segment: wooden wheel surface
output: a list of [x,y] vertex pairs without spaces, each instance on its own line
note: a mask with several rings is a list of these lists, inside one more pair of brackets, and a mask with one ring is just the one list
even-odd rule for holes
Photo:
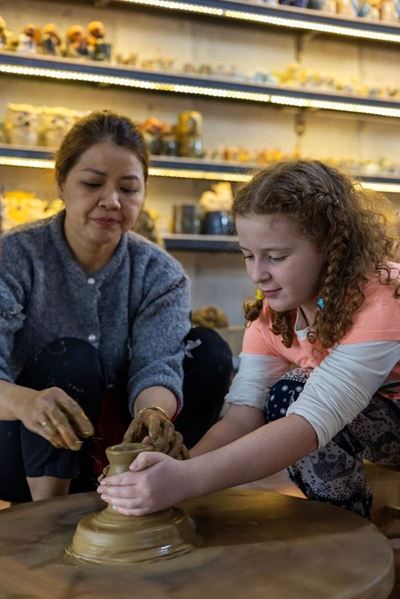
[[86,514],[105,508],[96,493],[87,493],[17,506],[0,512],[0,598],[21,599],[39,598],[64,599],[98,598],[172,599],[239,599],[248,598],[300,599],[351,598],[373,599],[388,598],[394,579],[392,548],[376,527],[360,517],[326,504],[260,491],[237,488],[187,501],[180,505],[194,518],[202,544],[188,554],[164,561],[126,566],[111,566],[81,565],[65,557],[64,549],[70,543],[78,521]]

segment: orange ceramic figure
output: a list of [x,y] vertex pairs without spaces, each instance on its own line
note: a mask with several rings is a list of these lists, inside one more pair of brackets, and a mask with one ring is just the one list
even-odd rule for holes
[[37,50],[37,46],[41,39],[41,34],[40,29],[33,24],[29,24],[24,27],[22,33],[18,37],[17,51],[27,53],[35,53]]
[[87,40],[85,31],[83,27],[79,25],[73,25],[67,30],[66,35],[67,42],[66,45],[66,55],[70,57],[78,58],[84,56],[88,56]]
[[104,24],[100,21],[93,21],[88,24],[87,28],[88,36],[88,48],[90,57],[94,60],[106,61],[110,60],[111,56],[111,45],[104,40],[106,32]]
[[61,55],[61,38],[57,27],[54,23],[46,24],[43,30],[42,49],[43,53],[45,54],[58,56]]

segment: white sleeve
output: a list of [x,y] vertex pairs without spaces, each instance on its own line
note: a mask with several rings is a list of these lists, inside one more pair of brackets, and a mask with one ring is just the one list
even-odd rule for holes
[[228,394],[225,398],[226,403],[231,403],[237,405],[245,405],[265,410],[267,394],[271,386],[277,382],[289,369],[289,363],[280,357],[249,354],[241,352],[239,370],[235,376]]
[[374,394],[383,384],[394,367],[400,360],[400,341],[376,341],[337,346],[312,373],[298,399],[289,408],[286,415],[297,414],[303,417],[312,425],[318,437],[319,447],[323,447],[341,430],[358,416],[366,407]]

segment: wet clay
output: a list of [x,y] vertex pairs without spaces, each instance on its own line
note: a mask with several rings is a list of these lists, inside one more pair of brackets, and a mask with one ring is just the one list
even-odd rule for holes
[[[79,521],[71,544],[66,550],[67,555],[84,562],[114,565],[118,564],[125,565],[131,563],[147,561],[153,561],[186,553],[192,549],[196,542],[196,536],[194,522],[185,512],[179,509],[172,508],[146,516],[127,516],[119,513],[109,504],[103,511],[87,515]],[[125,443],[109,447],[106,451],[110,464],[106,477],[127,471],[130,465],[141,451],[153,451],[149,445],[138,443]]]

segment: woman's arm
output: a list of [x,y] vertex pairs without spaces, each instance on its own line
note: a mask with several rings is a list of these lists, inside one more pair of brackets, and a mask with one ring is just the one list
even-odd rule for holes
[[26,412],[27,406],[37,392],[31,389],[14,384],[7,381],[1,380],[0,383],[0,420],[21,420],[21,415]]
[[51,442],[56,447],[78,450],[82,447],[82,442],[79,437],[90,437],[94,431],[92,424],[78,404],[61,389],[54,387],[38,391],[2,380],[0,380],[0,420],[20,420],[26,428]]
[[158,386],[153,386],[142,391],[137,397],[134,404],[134,416],[142,410],[156,406],[162,409],[171,421],[176,416],[178,404],[176,396],[167,388]]

